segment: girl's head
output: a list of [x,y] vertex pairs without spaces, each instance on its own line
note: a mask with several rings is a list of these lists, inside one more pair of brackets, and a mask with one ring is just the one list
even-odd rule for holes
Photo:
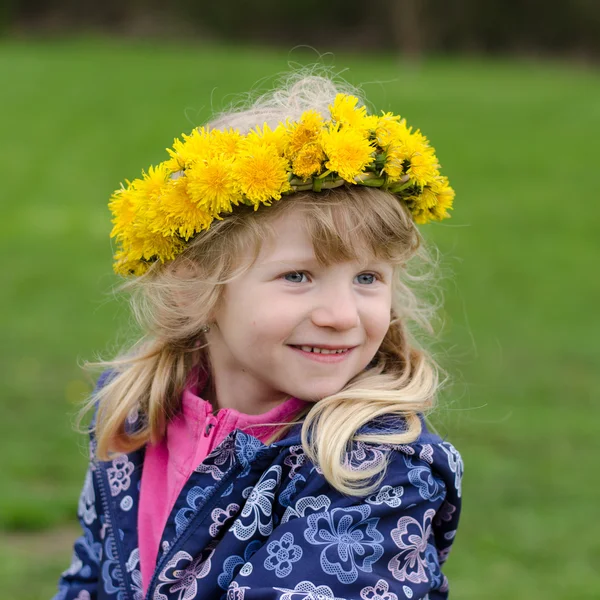
[[[166,345],[192,350],[199,339],[206,342],[205,355],[209,359],[214,380],[219,384],[235,381],[253,411],[290,395],[313,402],[336,393],[369,365],[378,352],[391,324],[393,300],[401,268],[419,247],[418,232],[404,207],[389,193],[365,188],[346,188],[317,193],[300,193],[261,211],[243,210],[215,224],[205,235],[196,238],[185,253],[139,282],[139,288],[146,300],[143,313],[148,328]],[[307,352],[307,348],[343,351],[337,355]],[[395,306],[395,315],[401,315],[402,305]],[[211,329],[205,336],[201,331],[208,325]]]
[[[145,337],[122,357],[108,363],[115,372],[109,383],[97,395],[99,410],[97,422],[98,455],[105,458],[111,450],[128,451],[162,437],[168,418],[178,410],[182,388],[194,367],[208,368],[219,405],[219,390],[236,390],[247,401],[246,412],[260,414],[290,395],[313,402],[304,422],[302,441],[306,451],[336,488],[352,494],[357,482],[381,472],[381,465],[374,471],[352,474],[341,460],[348,443],[356,440],[404,443],[416,439],[421,427],[418,414],[431,407],[439,382],[437,365],[426,352],[418,348],[410,332],[412,322],[430,329],[427,306],[419,301],[408,284],[417,279],[406,268],[411,257],[429,258],[415,224],[415,211],[388,190],[348,184],[332,189],[299,191],[258,209],[243,204],[190,239],[173,260],[154,263],[146,273],[124,286],[132,292],[132,305]],[[208,125],[221,131],[233,127],[243,134],[266,122],[271,128],[312,108],[325,117],[339,90],[328,79],[310,76],[259,100],[252,108],[223,115]],[[396,430],[375,434],[356,434],[362,425],[382,415],[400,415]],[[126,420],[133,409],[140,409],[146,417],[144,426],[134,432],[127,431]],[[420,160],[414,157],[415,177]]]

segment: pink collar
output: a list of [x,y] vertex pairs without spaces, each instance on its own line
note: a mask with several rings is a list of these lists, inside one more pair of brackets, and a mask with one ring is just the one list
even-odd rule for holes
[[226,434],[236,429],[242,429],[260,439],[269,436],[275,428],[259,427],[254,426],[264,423],[276,423],[285,424],[300,410],[312,403],[292,397],[264,413],[256,415],[247,414],[231,408],[220,409],[214,413],[211,403],[201,398],[199,394],[204,387],[209,376],[204,369],[196,368],[191,373],[182,395],[182,403],[181,407],[183,415],[187,423],[209,423],[217,427]]

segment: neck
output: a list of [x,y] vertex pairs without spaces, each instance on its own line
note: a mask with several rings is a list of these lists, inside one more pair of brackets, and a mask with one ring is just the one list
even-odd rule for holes
[[228,368],[222,364],[218,357],[210,353],[210,373],[205,386],[201,393],[201,397],[212,405],[214,411],[221,409],[232,409],[244,414],[255,415],[266,413],[287,400],[290,396],[282,392],[278,392],[267,386],[258,385],[255,379],[240,369]]

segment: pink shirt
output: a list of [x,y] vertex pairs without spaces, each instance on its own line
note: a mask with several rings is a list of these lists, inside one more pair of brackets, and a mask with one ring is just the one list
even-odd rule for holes
[[166,437],[156,445],[147,444],[141,480],[138,523],[140,562],[143,590],[145,595],[156,565],[160,540],[169,515],[184,485],[194,470],[223,439],[236,428],[263,441],[277,431],[278,427],[252,427],[260,423],[269,422],[287,423],[302,408],[309,403],[295,398],[291,398],[267,412],[259,415],[248,415],[232,409],[221,409],[214,415],[210,403],[197,395],[205,382],[192,379],[183,393],[181,411],[168,423]]

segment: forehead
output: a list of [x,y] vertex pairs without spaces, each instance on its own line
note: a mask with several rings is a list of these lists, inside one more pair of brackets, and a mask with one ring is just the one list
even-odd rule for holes
[[257,258],[257,262],[296,260],[316,261],[321,264],[330,264],[352,260],[363,262],[379,258],[368,245],[358,231],[354,237],[353,244],[348,244],[340,233],[334,232],[325,233],[314,227],[310,217],[298,210],[287,210],[269,223],[267,235],[264,240]]

